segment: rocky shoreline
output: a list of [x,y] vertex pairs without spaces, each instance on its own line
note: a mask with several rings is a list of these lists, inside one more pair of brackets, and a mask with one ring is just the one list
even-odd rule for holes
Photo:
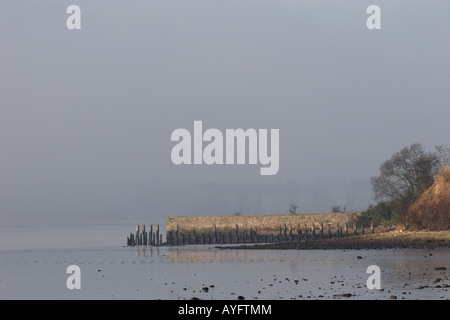
[[423,249],[446,248],[450,248],[450,231],[407,231],[400,230],[371,234],[359,235],[329,239],[322,239],[310,241],[292,242],[230,246],[216,246],[220,249],[287,249],[310,250],[318,250],[322,249],[327,250],[352,249],[356,250],[367,249]]

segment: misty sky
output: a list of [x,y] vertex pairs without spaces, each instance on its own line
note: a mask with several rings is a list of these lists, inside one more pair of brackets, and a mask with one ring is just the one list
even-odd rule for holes
[[[145,218],[148,222],[163,221],[169,215],[287,213],[290,203],[297,203],[301,212],[329,211],[332,205],[344,205],[347,200],[349,210],[364,210],[371,198],[370,177],[378,174],[378,166],[395,152],[414,142],[423,143],[429,151],[437,144],[450,145],[450,2],[446,0],[426,1],[209,0],[99,1],[6,1],[0,1],[0,223],[45,221],[82,222]],[[193,120],[202,120],[204,128],[280,129],[280,170],[276,176],[259,176],[259,165],[174,166],[171,161],[171,132],[179,127],[193,131]],[[66,9],[72,3],[81,7],[81,30],[69,31],[66,27]],[[381,7],[381,30],[368,30],[366,9],[372,3]]]

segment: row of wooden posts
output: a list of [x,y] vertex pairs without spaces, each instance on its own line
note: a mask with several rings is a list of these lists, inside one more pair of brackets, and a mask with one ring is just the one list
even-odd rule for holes
[[142,230],[138,224],[136,226],[136,234],[131,233],[127,239],[127,246],[159,246],[163,244],[162,238],[162,234],[160,234],[159,229],[159,225],[157,224],[155,225],[155,229],[153,229],[153,225],[150,224],[148,233],[146,232],[145,225],[142,225]]
[[[365,226],[361,225],[359,229],[354,223],[352,231],[346,223],[342,225],[337,224],[332,226],[320,223],[317,227],[315,223],[308,227],[306,224],[297,226],[296,233],[292,226],[280,225],[278,232],[259,232],[258,227],[240,228],[237,224],[234,229],[218,230],[215,225],[210,231],[206,232],[192,230],[188,231],[177,228],[175,231],[169,231],[167,234],[167,245],[174,245],[203,244],[227,244],[250,243],[270,243],[292,241],[305,241],[362,234],[366,234]],[[369,232],[374,234],[374,226],[371,222]],[[327,232],[325,231],[327,226]]]

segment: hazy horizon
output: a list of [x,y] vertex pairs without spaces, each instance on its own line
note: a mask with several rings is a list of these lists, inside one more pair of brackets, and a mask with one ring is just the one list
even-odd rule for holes
[[[93,222],[148,218],[149,223],[162,220],[168,215],[279,214],[288,213],[290,204],[297,204],[299,213],[328,212],[336,204],[350,211],[364,210],[372,200],[370,177],[377,175],[379,166],[395,152],[415,142],[423,143],[428,151],[438,144],[449,145],[450,93],[450,26],[448,1],[380,1],[382,30],[367,30],[366,25],[368,1],[295,1],[291,0],[163,1],[77,1],[82,13],[82,30],[69,31],[66,27],[68,1],[2,1],[0,5],[0,222]],[[178,128],[192,129],[195,120],[202,120],[205,128],[280,129],[280,171],[275,176],[259,176],[259,165],[174,165],[171,161],[171,132]]]

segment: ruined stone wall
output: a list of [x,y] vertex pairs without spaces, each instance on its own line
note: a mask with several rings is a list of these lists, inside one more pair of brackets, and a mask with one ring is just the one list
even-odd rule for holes
[[274,242],[287,241],[291,241],[312,238],[325,237],[335,235],[345,235],[356,232],[354,222],[360,213],[356,212],[350,213],[330,213],[308,214],[268,215],[256,215],[248,216],[244,215],[232,216],[173,216],[167,218],[167,244],[171,245],[194,244],[210,244]]

